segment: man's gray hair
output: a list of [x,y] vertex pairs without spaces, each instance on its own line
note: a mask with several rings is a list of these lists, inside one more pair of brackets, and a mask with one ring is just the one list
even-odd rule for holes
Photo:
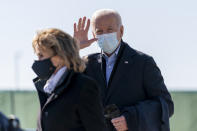
[[92,16],[92,19],[91,20],[92,24],[95,23],[95,19],[102,16],[108,15],[112,15],[116,18],[118,26],[121,26],[122,24],[122,22],[120,14],[116,11],[112,9],[100,9],[96,11],[95,11]]

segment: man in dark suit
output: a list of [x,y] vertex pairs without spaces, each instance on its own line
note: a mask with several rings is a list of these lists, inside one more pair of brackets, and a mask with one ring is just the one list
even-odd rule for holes
[[94,38],[89,40],[87,36],[90,24],[90,20],[88,19],[86,27],[85,28],[86,18],[84,17],[79,19],[78,25],[74,24],[74,37],[80,41],[80,49],[87,47],[96,41],[101,49],[101,53],[92,54],[86,57],[87,61],[87,67],[85,73],[95,79],[99,83],[101,90],[102,99],[104,107],[109,105],[114,104],[119,108],[120,112],[120,116],[107,121],[109,131],[117,130],[118,131],[170,131],[169,122],[169,117],[173,115],[174,108],[172,99],[164,83],[164,81],[160,71],[152,57],[147,55],[132,48],[126,43],[122,39],[124,29],[122,24],[120,15],[116,11],[109,9],[103,9],[97,11],[93,14],[91,22],[92,26],[93,34]]
[[8,120],[6,116],[0,112],[0,131],[8,131],[9,124]]

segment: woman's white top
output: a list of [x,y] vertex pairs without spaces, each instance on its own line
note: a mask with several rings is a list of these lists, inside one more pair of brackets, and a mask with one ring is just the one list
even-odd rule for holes
[[51,93],[55,88],[58,82],[65,72],[67,68],[65,67],[67,66],[65,66],[61,68],[54,74],[48,79],[44,87],[44,91],[47,93],[51,94]]

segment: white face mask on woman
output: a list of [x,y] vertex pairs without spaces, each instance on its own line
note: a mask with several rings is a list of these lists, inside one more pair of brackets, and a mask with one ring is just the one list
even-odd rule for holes
[[105,53],[110,54],[115,51],[115,50],[117,47],[119,43],[117,39],[117,32],[112,32],[114,33],[111,33],[99,35],[96,36],[98,40],[97,42],[99,46]]

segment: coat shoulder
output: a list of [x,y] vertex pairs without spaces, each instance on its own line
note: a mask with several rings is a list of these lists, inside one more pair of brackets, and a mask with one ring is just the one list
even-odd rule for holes
[[87,63],[91,61],[97,60],[100,56],[100,53],[93,53],[88,55],[87,55],[83,57],[83,60]]
[[79,96],[83,96],[91,93],[92,95],[92,93],[95,94],[99,94],[100,92],[100,88],[98,87],[98,83],[92,78],[82,73],[78,73],[75,75],[77,75],[75,83],[77,83],[77,87],[79,87],[80,93],[81,95]]
[[151,58],[153,57],[141,51],[135,49],[131,47],[127,44],[126,43],[125,51],[126,55],[131,56],[133,56],[137,59],[143,61],[145,61],[149,59],[153,59]]
[[143,60],[151,59],[153,57],[143,52],[136,50],[137,54],[137,56]]
[[80,87],[91,87],[92,86],[97,87],[97,83],[96,80],[95,80],[92,78],[88,76],[83,73],[76,73],[77,78],[76,76],[77,80],[76,79],[77,83],[81,84],[80,85]]

